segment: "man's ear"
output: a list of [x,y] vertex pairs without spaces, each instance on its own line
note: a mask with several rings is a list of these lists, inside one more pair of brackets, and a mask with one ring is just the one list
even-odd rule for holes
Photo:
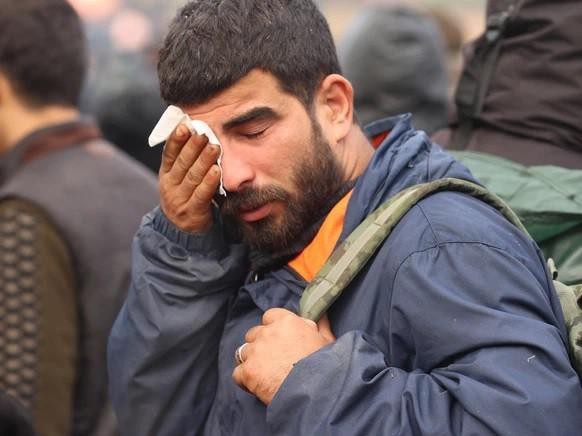
[[324,78],[316,92],[315,101],[316,114],[326,138],[332,145],[340,143],[348,134],[353,126],[354,117],[353,94],[353,88],[350,82],[345,78],[338,74],[331,74]]

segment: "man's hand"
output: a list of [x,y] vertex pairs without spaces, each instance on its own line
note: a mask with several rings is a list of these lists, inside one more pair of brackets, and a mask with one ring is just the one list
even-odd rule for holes
[[336,340],[326,315],[317,323],[300,317],[285,309],[270,309],[263,316],[262,325],[251,328],[244,337],[247,344],[242,351],[242,357],[243,363],[237,366],[233,373],[233,378],[238,385],[253,394],[265,404],[269,405],[295,363]]
[[167,218],[183,231],[191,233],[198,233],[206,231],[212,226],[212,209],[211,202],[220,182],[220,169],[216,163],[220,153],[218,145],[208,144],[208,137],[192,134],[185,125],[179,125],[167,141],[164,150],[159,175],[159,183],[161,208]]

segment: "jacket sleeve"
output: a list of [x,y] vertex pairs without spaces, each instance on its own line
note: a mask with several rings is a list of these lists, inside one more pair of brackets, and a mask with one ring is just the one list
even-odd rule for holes
[[392,435],[575,435],[582,429],[582,394],[579,380],[571,366],[560,330],[561,314],[553,312],[549,288],[538,282],[519,260],[500,250],[478,243],[444,245],[412,254],[401,265],[394,279],[392,298],[385,302],[388,350],[395,346],[408,351],[399,357],[383,351],[376,341],[359,331],[347,332],[331,345],[309,356],[296,364],[268,409],[268,420],[276,435],[316,434],[321,436]]
[[146,217],[134,241],[132,256],[132,279],[128,297],[113,327],[108,346],[108,363],[113,404],[118,418],[121,434],[147,436],[179,435],[184,436],[200,434],[214,399],[217,380],[217,364],[218,346],[230,296],[241,285],[247,270],[245,249],[241,246],[227,244],[218,224],[205,235],[191,235],[181,232],[170,223],[158,208]]

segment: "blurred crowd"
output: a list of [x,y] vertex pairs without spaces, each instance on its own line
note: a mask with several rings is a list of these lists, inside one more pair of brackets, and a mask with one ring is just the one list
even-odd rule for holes
[[[377,77],[365,83],[381,84],[382,94],[370,99],[372,92],[363,85],[357,96],[361,109],[361,121],[365,123],[382,114],[394,115],[403,112],[414,112],[417,119],[417,127],[433,131],[447,124],[447,107],[462,65],[461,45],[478,34],[482,27],[484,2],[479,0],[465,2],[413,0],[397,1],[392,0],[332,1],[319,0],[319,5],[329,21],[332,32],[339,46],[342,65],[349,79],[360,85],[359,71],[370,71],[358,66],[364,57],[366,62],[377,55]],[[104,136],[156,172],[159,166],[161,150],[144,147],[148,131],[163,112],[164,105],[159,96],[156,73],[157,51],[171,17],[184,0],[160,1],[146,0],[70,0],[85,22],[91,52],[90,69],[81,104],[82,110],[97,117]],[[378,29],[381,33],[373,37],[385,40],[385,47],[372,47],[365,35],[373,35]],[[425,90],[423,77],[428,71],[436,78]],[[373,18],[375,8],[385,11]],[[369,113],[367,107],[376,108]]]

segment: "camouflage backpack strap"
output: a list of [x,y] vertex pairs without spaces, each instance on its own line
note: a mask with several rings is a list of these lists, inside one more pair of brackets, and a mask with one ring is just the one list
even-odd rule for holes
[[580,376],[582,376],[582,284],[574,285],[566,285],[558,280],[558,272],[555,266],[553,259],[548,259],[548,267],[554,281],[554,286],[558,295],[564,316],[564,319],[568,333],[569,346],[572,353],[574,366]]
[[336,248],[328,260],[314,279],[303,293],[299,307],[299,314],[303,317],[316,321],[323,315],[369,260],[405,214],[416,204],[425,197],[440,191],[455,191],[465,193],[482,200],[496,208],[511,222],[527,234],[526,230],[514,212],[499,198],[479,185],[464,180],[449,178],[445,178],[428,183],[416,185],[402,191],[380,206],[371,214]]

